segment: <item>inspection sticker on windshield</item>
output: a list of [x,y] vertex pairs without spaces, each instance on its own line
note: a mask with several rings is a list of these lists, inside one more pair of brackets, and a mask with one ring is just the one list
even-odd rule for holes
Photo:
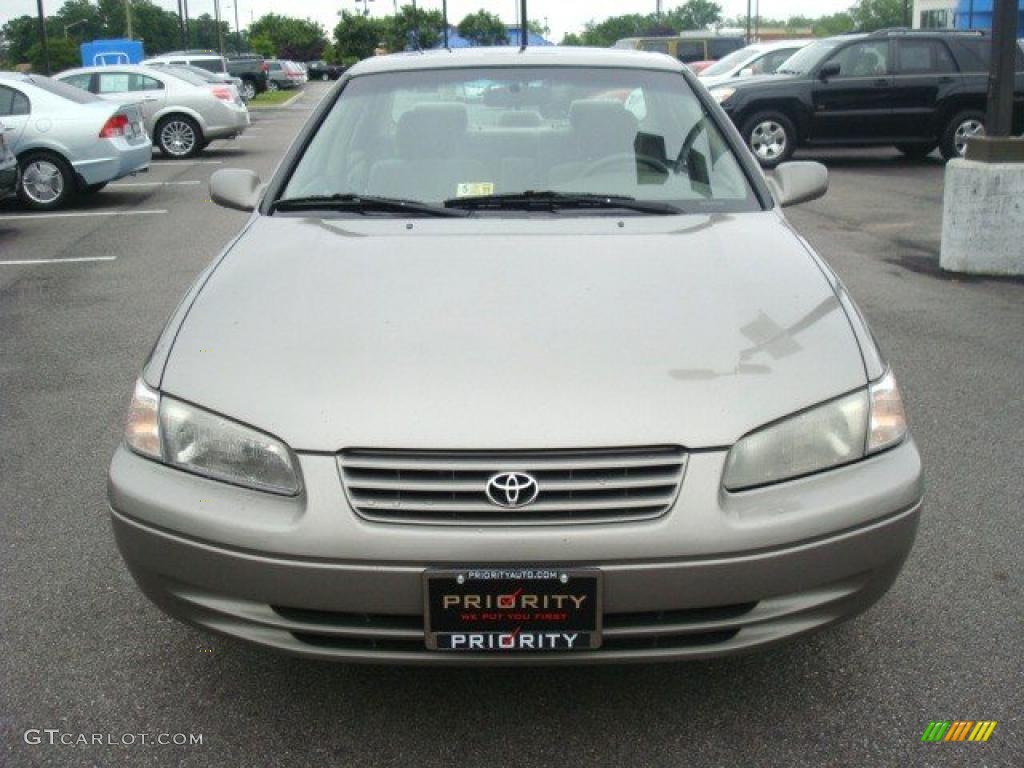
[[457,184],[457,198],[470,197],[489,196],[494,194],[494,184],[491,182],[465,182]]

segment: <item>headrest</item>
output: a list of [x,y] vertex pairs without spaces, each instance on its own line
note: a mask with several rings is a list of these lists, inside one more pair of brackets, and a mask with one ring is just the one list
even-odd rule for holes
[[633,154],[638,125],[636,117],[619,102],[612,100],[586,99],[572,102],[569,114],[570,123],[581,149],[587,158],[596,158],[610,156],[616,154]]
[[455,145],[462,140],[467,128],[468,120],[465,105],[457,103],[432,103],[419,105],[401,115],[397,127],[396,143],[399,155],[406,158],[412,158],[422,154],[423,147],[429,147],[430,156],[450,156]]

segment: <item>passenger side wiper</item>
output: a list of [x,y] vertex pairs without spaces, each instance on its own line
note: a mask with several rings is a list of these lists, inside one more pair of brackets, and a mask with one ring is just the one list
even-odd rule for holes
[[343,211],[364,212],[368,211],[389,212],[441,217],[462,217],[468,215],[465,211],[452,210],[447,208],[418,201],[384,197],[369,196],[347,193],[345,194],[319,195],[278,199],[272,204],[271,211],[337,210]]
[[447,208],[482,210],[490,209],[555,210],[562,208],[615,208],[660,215],[679,214],[685,212],[678,207],[669,203],[656,201],[641,201],[629,196],[585,193],[565,193],[548,190],[540,191],[529,190],[519,193],[467,197],[447,199],[444,203]]

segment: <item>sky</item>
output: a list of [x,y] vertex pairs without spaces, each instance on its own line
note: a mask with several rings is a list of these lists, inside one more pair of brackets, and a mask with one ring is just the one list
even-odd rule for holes
[[[546,20],[552,31],[551,37],[554,42],[559,42],[565,33],[582,29],[585,22],[591,19],[600,20],[613,15],[654,12],[657,0],[529,0],[528,12],[531,17]],[[354,11],[362,8],[362,0],[294,0],[287,4],[279,0],[221,0],[222,15],[234,29],[234,3],[238,4],[240,25],[245,28],[250,20],[270,11],[311,18],[322,23],[330,34],[337,22],[338,11],[344,9]],[[837,12],[851,6],[855,0],[760,0],[760,13],[765,17],[782,18],[797,14],[815,16]],[[519,0],[449,0],[449,17],[455,24],[467,14],[482,8],[498,15],[508,23],[515,23]],[[12,17],[36,13],[36,0],[0,0],[0,25]],[[717,0],[727,18],[746,13],[747,0]],[[395,0],[369,0],[368,4],[372,15],[389,15],[393,10]],[[213,14],[213,0],[189,0],[189,14],[194,17],[206,12]],[[53,14],[63,4],[63,0],[43,0],[46,14]],[[419,6],[441,9],[441,0],[419,0]],[[157,4],[171,10],[177,10],[177,0],[156,0]],[[662,0],[666,10],[680,5],[686,0]],[[412,0],[398,0],[402,4]]]

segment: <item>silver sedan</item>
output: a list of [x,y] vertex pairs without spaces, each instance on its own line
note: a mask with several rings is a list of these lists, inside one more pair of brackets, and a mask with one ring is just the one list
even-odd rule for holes
[[23,203],[33,208],[46,210],[58,208],[75,195],[95,193],[111,181],[144,169],[149,165],[152,153],[139,110],[135,106],[111,104],[50,78],[12,73],[0,73],[0,117],[3,121],[5,143],[17,157],[22,172],[18,194]]
[[211,140],[236,138],[251,124],[248,110],[232,86],[211,84],[187,72],[135,65],[105,67],[91,67],[68,70],[58,75],[57,79],[93,93],[105,100],[138,104],[143,113],[147,130],[153,136],[153,143],[167,156],[173,158],[187,158],[198,154]]

